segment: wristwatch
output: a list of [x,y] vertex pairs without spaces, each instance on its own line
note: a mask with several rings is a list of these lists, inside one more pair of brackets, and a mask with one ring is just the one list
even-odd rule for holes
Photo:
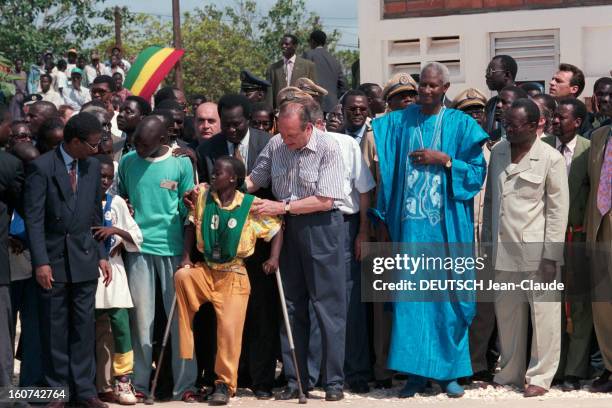
[[450,159],[444,164],[445,168],[450,169],[452,166],[452,158],[448,158]]
[[285,203],[284,210],[285,214],[289,214],[290,212],[290,202],[288,199]]

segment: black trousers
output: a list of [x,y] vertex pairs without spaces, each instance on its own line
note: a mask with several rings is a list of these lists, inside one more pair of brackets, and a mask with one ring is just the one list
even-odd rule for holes
[[95,356],[95,296],[98,280],[93,280],[80,283],[53,283],[52,288],[48,290],[38,287],[39,291],[40,330],[43,355],[43,370],[45,383],[50,387],[69,387],[71,400],[82,400],[91,398],[96,396],[95,375],[96,371]]
[[[307,366],[310,332],[309,301],[311,302],[321,332],[322,358],[321,368],[323,385],[327,389],[342,389],[344,382],[344,371],[347,298],[346,291],[346,268],[344,260],[345,232],[343,216],[339,211],[326,212],[297,216],[285,217],[286,226],[280,263],[286,302],[294,339],[297,358],[302,383],[305,388],[308,383],[308,373]],[[297,379],[293,364],[286,331],[283,324],[281,328],[281,342],[285,372],[290,387],[297,387]]]
[[269,258],[270,250],[270,244],[260,240],[256,244],[254,255],[246,259],[246,267],[248,272],[251,288],[244,329],[238,381],[241,386],[248,386],[254,389],[272,390],[274,383],[277,356],[280,348],[278,332],[279,328],[279,298],[275,275],[265,275],[261,265]]
[[14,352],[13,354],[14,335],[10,293],[9,285],[0,285],[0,387],[7,387],[11,385],[13,372]]

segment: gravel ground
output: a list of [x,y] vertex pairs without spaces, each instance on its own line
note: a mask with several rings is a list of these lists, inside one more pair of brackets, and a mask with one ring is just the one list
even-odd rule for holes
[[[333,403],[324,401],[324,392],[316,389],[308,401],[307,406],[311,406],[332,408],[336,406],[344,407],[350,405],[357,407],[380,408],[415,406],[441,406],[454,408],[493,407],[500,408],[527,408],[531,407],[546,408],[568,408],[572,407],[589,408],[612,408],[612,394],[596,394],[588,392],[587,385],[582,391],[564,392],[558,389],[553,389],[542,397],[525,399],[518,390],[511,387],[497,388],[490,387],[484,388],[474,386],[466,387],[466,392],[463,398],[457,399],[450,399],[435,386],[433,393],[416,396],[410,399],[400,399],[395,397],[401,388],[401,383],[397,383],[395,388],[388,390],[374,390],[370,393],[361,395],[346,393],[343,401]],[[286,408],[298,405],[297,400],[287,401],[262,401],[255,399],[250,391],[240,389],[236,398],[231,399],[229,406],[251,408]],[[179,402],[155,403],[166,408],[185,407],[185,403]],[[118,404],[112,407],[120,407]]]

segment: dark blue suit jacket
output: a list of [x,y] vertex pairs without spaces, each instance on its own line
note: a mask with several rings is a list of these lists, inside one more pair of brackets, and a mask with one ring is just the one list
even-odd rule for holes
[[10,279],[8,245],[8,233],[11,220],[12,211],[20,206],[23,181],[23,167],[21,161],[12,155],[6,152],[0,151],[0,285],[9,285]]
[[76,195],[72,190],[68,173],[60,151],[59,147],[36,159],[28,165],[24,201],[26,226],[31,245],[30,251],[34,268],[46,264],[51,266],[54,280],[59,283],[71,282],[75,283],[98,279],[98,260],[108,258],[103,242],[94,240],[91,228],[102,225],[102,195],[100,179],[100,166],[97,160],[90,158],[78,161],[78,186]]

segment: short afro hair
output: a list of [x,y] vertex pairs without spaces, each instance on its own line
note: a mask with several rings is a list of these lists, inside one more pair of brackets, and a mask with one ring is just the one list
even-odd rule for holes
[[92,114],[85,112],[79,112],[79,113],[71,117],[66,124],[64,130],[64,140],[67,144],[73,139],[77,138],[82,141],[86,141],[89,136],[93,134],[100,133],[103,131],[102,126],[97,118]]
[[537,125],[539,121],[540,115],[540,111],[536,103],[532,100],[528,98],[520,98],[514,101],[510,109],[524,109],[527,115],[527,121],[529,124],[533,124]]
[[584,123],[587,115],[587,109],[585,104],[580,100],[573,97],[566,97],[561,99],[557,102],[559,107],[563,105],[567,105],[572,106],[572,113],[574,117],[581,119],[581,123]]
[[321,30],[314,30],[310,35],[309,39],[314,45],[319,46],[325,46],[327,38],[326,33]]
[[220,162],[224,162],[229,164],[233,168],[234,174],[236,177],[236,188],[241,187],[244,183],[246,176],[246,169],[244,163],[238,159],[234,157],[225,155],[220,157],[215,161]]
[[115,92],[116,90],[115,82],[111,76],[107,75],[99,75],[94,79],[92,84],[100,84],[104,83],[108,84],[109,88],[111,92]]
[[232,109],[238,107],[242,107],[244,117],[250,120],[252,111],[251,103],[245,95],[241,94],[224,94],[220,99],[217,106],[219,116],[221,116],[223,109]]
[[139,96],[132,95],[127,97],[126,96],[124,103],[128,101],[134,101],[137,105],[141,115],[146,116],[150,114],[152,110],[150,103],[143,98]]
[[518,71],[518,66],[516,60],[512,57],[508,55],[497,55],[492,59],[495,60],[499,60],[503,68],[508,72],[509,72],[513,80],[515,79]]

